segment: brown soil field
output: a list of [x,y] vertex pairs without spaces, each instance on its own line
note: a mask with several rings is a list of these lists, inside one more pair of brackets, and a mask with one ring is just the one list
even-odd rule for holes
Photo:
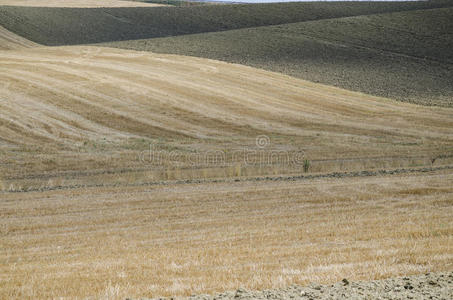
[[352,281],[377,279],[430,272],[452,271],[453,265],[453,202],[452,171],[440,171],[422,174],[361,178],[331,179],[285,182],[222,183],[174,185],[150,187],[84,188],[61,191],[17,193],[0,193],[0,298],[94,298],[116,299],[220,293],[240,287],[252,290],[286,288],[293,284],[306,285],[310,283],[333,284],[345,278]]
[[164,6],[166,5],[154,3],[148,3],[136,1],[116,0],[0,0],[0,6],[16,6],[39,7],[59,7],[82,8],[88,8],[111,7],[153,7]]

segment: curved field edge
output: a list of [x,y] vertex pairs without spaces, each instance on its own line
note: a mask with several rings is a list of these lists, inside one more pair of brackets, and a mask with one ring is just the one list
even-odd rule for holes
[[247,65],[284,73],[296,77],[389,98],[426,105],[434,105],[451,107],[453,103],[453,58],[450,50],[453,46],[453,33],[452,8],[420,10],[331,19],[209,33],[162,38],[105,43],[104,46],[202,57]]
[[[0,146],[4,189],[18,183],[23,189],[44,184],[53,185],[105,182],[148,182],[157,180],[290,174],[304,172],[304,160],[311,160],[310,172],[331,172],[451,164],[453,137],[453,110],[412,105],[313,83],[284,75],[239,65],[198,58],[97,47],[76,47],[72,46],[0,52],[0,108]],[[212,153],[221,153],[222,161],[212,161]],[[264,148],[259,147],[257,136],[266,138]],[[267,153],[269,160],[260,160],[261,153]],[[157,161],[152,154],[159,154]]]
[[402,2],[393,3],[385,2],[361,3],[363,2],[296,3],[259,4],[247,5],[212,5],[192,7],[120,8],[49,8],[0,6],[0,25],[17,34],[35,42],[46,45],[67,45],[138,39],[218,31],[260,26],[280,24],[312,20],[397,11],[451,6],[453,2],[449,0],[444,1]]
[[11,32],[0,26],[0,51],[3,50],[10,50],[26,48],[35,47],[39,45],[26,39]]

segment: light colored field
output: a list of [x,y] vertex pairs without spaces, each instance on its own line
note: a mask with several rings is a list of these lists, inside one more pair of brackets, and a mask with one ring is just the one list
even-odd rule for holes
[[165,6],[165,5],[132,1],[114,0],[0,0],[0,6],[4,5],[13,6],[19,6],[42,7],[62,7],[85,8],[108,7],[144,7],[161,6]]
[[26,39],[11,32],[4,28],[5,27],[0,26],[0,50],[9,50],[27,48],[39,46],[37,44]]
[[[175,148],[183,154],[216,150],[228,153],[240,149],[256,149],[255,136],[268,135],[270,143],[265,150],[302,151],[313,163],[313,172],[323,172],[432,165],[432,158],[453,155],[453,110],[412,105],[347,91],[244,66],[203,59],[96,47],[59,47],[0,52],[0,149],[2,156],[1,173],[7,187],[17,179],[30,177],[43,178],[50,174],[66,177],[69,171],[120,171],[150,168],[136,158],[152,144],[155,149],[169,151]],[[251,168],[228,172],[243,176],[267,173],[278,174],[295,172],[300,174],[301,166],[278,165],[258,170]],[[199,168],[186,160],[175,158],[181,174],[172,175],[175,179],[197,176],[186,170]],[[201,174],[206,177],[218,176],[219,170]],[[159,175],[146,175],[144,180],[160,180]],[[105,183],[108,177],[101,175],[96,182]],[[436,164],[451,163],[437,159]],[[136,182],[135,174],[130,181]],[[239,158],[234,163],[244,162]]]
[[[346,91],[248,67],[203,59],[96,47],[41,47],[0,52],[0,248],[0,298],[29,298],[70,297],[117,298],[218,292],[243,286],[252,289],[282,287],[292,283],[333,282],[346,277],[355,280],[452,269],[453,172],[444,170],[426,174],[387,177],[330,179],[288,182],[250,182],[145,186],[147,182],[198,177],[240,177],[267,174],[300,174],[301,168],[278,163],[269,167],[242,165],[240,156],[224,169],[192,164],[187,158],[173,157],[163,165],[154,166],[136,158],[151,146],[160,151],[177,151],[187,154],[216,150],[227,153],[239,149],[258,149],[254,139],[261,134],[270,138],[264,150],[303,151],[313,164],[312,173],[362,169],[450,165],[453,146],[453,109],[418,106]],[[76,184],[97,184],[103,187],[35,192],[22,192],[35,187],[59,188]],[[107,187],[113,183],[123,187]]]
[[67,191],[28,193],[0,193],[0,298],[33,298],[86,297],[112,299],[221,292],[238,288],[259,289],[285,287],[291,284],[334,283],[346,277],[351,280],[365,280],[435,271],[451,271],[453,267],[453,175],[452,171],[420,175],[307,181],[165,186],[159,187],[78,189]]

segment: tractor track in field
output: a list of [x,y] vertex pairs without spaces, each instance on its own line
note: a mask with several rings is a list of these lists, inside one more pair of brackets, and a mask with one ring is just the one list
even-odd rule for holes
[[242,178],[223,178],[201,179],[192,179],[165,181],[141,182],[143,183],[131,184],[116,183],[108,184],[86,184],[76,185],[54,186],[50,187],[48,186],[38,187],[40,188],[32,187],[21,190],[4,191],[4,193],[10,192],[15,193],[40,192],[62,190],[67,190],[83,188],[95,188],[118,187],[129,187],[174,185],[193,184],[224,183],[256,182],[263,181],[296,181],[331,178],[335,179],[359,177],[386,176],[398,175],[416,173],[423,173],[447,170],[453,170],[453,165],[445,165],[447,166],[414,168],[385,169],[379,170],[368,170],[348,172],[336,172],[317,174],[291,175],[283,176],[258,176]]

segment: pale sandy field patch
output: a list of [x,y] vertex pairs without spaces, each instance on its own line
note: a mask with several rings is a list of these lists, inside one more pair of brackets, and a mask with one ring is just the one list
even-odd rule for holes
[[61,7],[84,8],[111,7],[149,7],[166,6],[159,4],[147,3],[136,1],[109,0],[49,0],[51,1],[43,0],[0,0],[0,6],[4,5],[13,6],[45,7]]

